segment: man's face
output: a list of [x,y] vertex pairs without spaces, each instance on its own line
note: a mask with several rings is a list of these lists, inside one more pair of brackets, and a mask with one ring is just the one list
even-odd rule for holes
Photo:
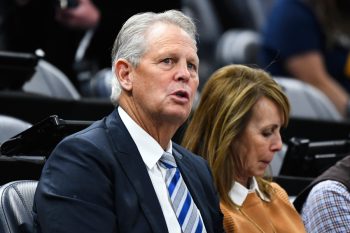
[[148,31],[147,38],[148,48],[143,56],[140,60],[138,67],[133,69],[132,74],[132,91],[133,101],[138,112],[142,116],[151,117],[160,123],[173,123],[181,125],[186,120],[190,113],[194,97],[199,83],[198,72],[199,61],[195,44],[186,32],[174,25],[158,23]]

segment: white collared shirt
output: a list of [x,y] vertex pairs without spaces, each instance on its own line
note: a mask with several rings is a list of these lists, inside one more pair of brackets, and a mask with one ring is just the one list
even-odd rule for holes
[[[161,207],[167,226],[169,233],[181,233],[181,228],[176,215],[172,207],[164,177],[165,177],[166,170],[157,163],[163,154],[164,150],[163,149],[156,140],[145,131],[119,106],[118,108],[118,112],[122,120],[129,132],[138,149],[145,164],[152,183]],[[170,140],[167,152],[172,153],[172,143]]]
[[229,196],[233,202],[235,204],[238,206],[242,206],[249,193],[256,192],[262,200],[269,202],[271,200],[265,195],[263,194],[259,188],[256,180],[255,177],[252,177],[250,185],[250,188],[248,189],[244,186],[239,183],[240,182],[235,181],[232,186],[229,192]]

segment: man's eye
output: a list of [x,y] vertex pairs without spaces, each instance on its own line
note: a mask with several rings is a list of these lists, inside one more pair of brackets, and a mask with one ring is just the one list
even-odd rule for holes
[[169,64],[170,64],[172,60],[170,59],[172,58],[167,58],[163,60],[164,63]]
[[194,64],[190,63],[189,62],[188,67],[190,70],[196,70],[197,68]]

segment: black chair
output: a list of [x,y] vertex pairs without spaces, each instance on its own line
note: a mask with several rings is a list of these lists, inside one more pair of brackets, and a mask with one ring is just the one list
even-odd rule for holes
[[34,196],[38,181],[34,180],[19,180],[7,183],[0,187],[0,232],[7,233],[33,233],[33,215],[32,211]]
[[93,121],[65,120],[61,119],[56,115],[52,115],[38,122],[31,127],[26,130],[19,133],[20,134],[15,135],[0,145],[0,155],[4,155],[10,158],[15,156],[19,156],[23,159],[31,157],[49,157],[52,151],[55,147],[63,138],[67,136],[83,129],[87,127],[93,123]]
[[29,53],[23,53],[7,51],[0,51],[0,90],[23,91],[29,93],[33,93],[41,95],[54,97],[57,98],[79,100],[81,97],[78,91],[65,74],[52,64],[45,60],[39,51],[35,54]]
[[19,90],[23,85],[26,81],[30,80],[32,76],[35,72],[35,68],[38,62],[39,58],[37,55],[29,53],[23,53],[7,51],[0,51],[0,90]]
[[318,176],[325,171],[330,167],[350,153],[350,139],[337,140],[315,141],[311,141],[305,138],[296,138],[294,137],[289,140],[288,144],[288,148],[284,158],[280,172],[280,175],[289,176],[309,177],[314,178]]

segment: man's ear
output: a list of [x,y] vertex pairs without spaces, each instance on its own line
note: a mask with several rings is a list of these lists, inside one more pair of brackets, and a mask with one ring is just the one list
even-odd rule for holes
[[132,89],[133,82],[132,73],[132,66],[129,62],[124,59],[119,59],[114,65],[116,75],[118,78],[121,88],[126,91],[131,91]]

